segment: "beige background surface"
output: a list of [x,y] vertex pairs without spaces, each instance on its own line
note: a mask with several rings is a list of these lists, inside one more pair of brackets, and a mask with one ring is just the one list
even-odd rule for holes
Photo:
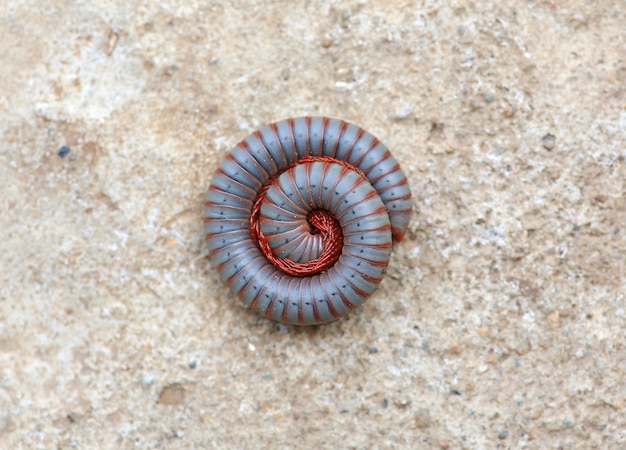
[[[620,0],[513,1],[498,7],[492,1],[260,2],[8,0],[0,6],[0,448],[626,448],[626,257],[626,3]],[[401,163],[411,183],[416,208],[406,240],[396,246],[387,279],[358,313],[331,325],[302,329],[278,325],[244,309],[221,283],[206,256],[201,220],[203,195],[220,160],[232,146],[262,124],[297,115],[331,115],[358,124],[383,140]],[[56,151],[69,144],[71,154],[61,159]]]

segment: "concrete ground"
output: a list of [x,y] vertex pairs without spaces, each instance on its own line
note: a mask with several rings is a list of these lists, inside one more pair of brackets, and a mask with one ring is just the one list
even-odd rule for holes
[[[0,448],[365,448],[479,449],[484,448],[626,448],[626,2],[619,0],[510,1],[234,1],[8,0],[0,8]],[[299,115],[328,115],[359,124],[385,142],[404,168],[413,190],[415,210],[406,239],[395,247],[387,277],[372,298],[354,315],[324,327],[292,328],[274,323],[243,308],[218,278],[207,257],[202,224],[202,197],[220,160],[232,146],[262,124]]]

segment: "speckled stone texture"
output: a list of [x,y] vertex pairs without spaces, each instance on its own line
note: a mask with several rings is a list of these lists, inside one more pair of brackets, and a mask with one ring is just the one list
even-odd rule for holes
[[[626,4],[622,1],[373,1],[106,1],[1,1],[0,7],[0,448],[351,448],[513,448],[626,448]],[[372,298],[351,317],[322,327],[294,328],[279,325],[241,307],[207,260],[201,216],[204,193],[222,156],[249,132],[269,122],[300,115],[328,115],[356,123],[383,140],[403,166],[412,186],[415,210],[406,239],[395,247],[387,277]]]

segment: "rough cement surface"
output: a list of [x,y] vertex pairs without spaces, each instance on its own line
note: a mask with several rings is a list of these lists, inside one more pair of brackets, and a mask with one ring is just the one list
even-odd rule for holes
[[[260,2],[7,0],[0,9],[0,448],[626,448],[626,3],[620,0],[509,1],[274,1]],[[415,211],[407,238],[395,248],[387,279],[358,313],[331,325],[304,329],[280,326],[242,308],[219,281],[206,256],[201,221],[203,194],[224,153],[259,125],[297,115],[331,115],[358,124],[382,139],[402,164],[413,188]],[[71,150],[63,159],[57,153],[64,144]]]

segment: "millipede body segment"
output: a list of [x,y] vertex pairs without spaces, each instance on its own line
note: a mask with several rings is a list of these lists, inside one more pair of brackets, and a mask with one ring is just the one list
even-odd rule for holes
[[289,324],[304,325],[320,324],[340,318],[361,305],[374,291],[381,281],[390,257],[393,240],[400,242],[407,228],[412,207],[410,190],[405,175],[387,148],[372,135],[356,126],[340,120],[323,117],[301,117],[277,122],[255,131],[228,153],[216,172],[206,195],[204,219],[209,255],[221,278],[246,305],[271,319]]

